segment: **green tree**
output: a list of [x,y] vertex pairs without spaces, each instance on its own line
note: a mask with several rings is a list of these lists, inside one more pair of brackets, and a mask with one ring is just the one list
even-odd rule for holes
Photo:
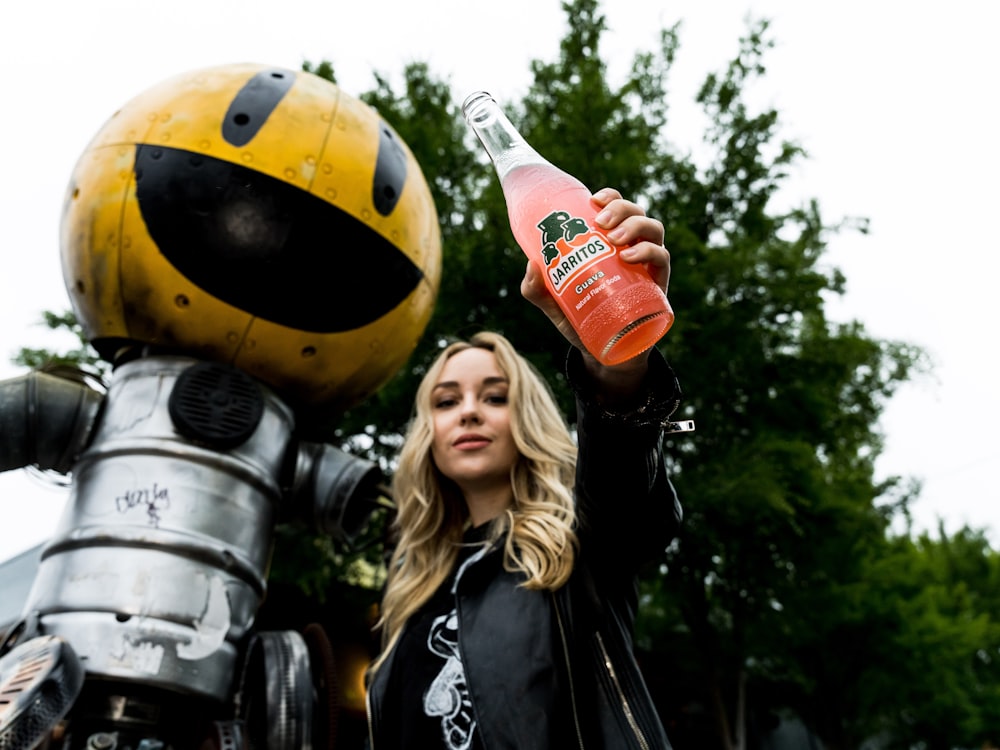
[[[677,483],[687,507],[687,521],[677,546],[669,551],[665,584],[649,596],[665,598],[662,611],[679,613],[685,628],[666,644],[698,654],[685,678],[698,686],[722,748],[747,747],[748,718],[750,697],[791,687],[802,695],[822,688],[788,646],[809,638],[816,615],[836,619],[841,615],[836,590],[861,578],[860,563],[882,547],[895,503],[883,504],[895,487],[874,482],[874,461],[882,447],[876,424],[887,399],[920,363],[921,351],[904,343],[873,340],[859,323],[837,325],[825,319],[824,296],[842,292],[844,277],[820,264],[829,236],[845,228],[865,229],[864,223],[826,224],[815,201],[782,213],[770,207],[791,163],[805,155],[796,144],[778,140],[778,112],[751,112],[743,97],[755,78],[765,74],[764,55],[771,45],[766,22],[751,23],[738,54],[721,73],[708,75],[697,97],[711,122],[704,141],[712,157],[703,174],[682,168],[663,185],[653,213],[667,217],[668,241],[676,265],[670,294],[681,314],[667,341],[668,351],[688,387],[687,410],[698,421],[698,434],[675,446]],[[671,175],[675,160],[668,156],[654,172]],[[813,724],[828,739],[825,726]]]
[[838,739],[831,747],[854,748],[866,737],[877,737],[885,750],[907,750],[917,746],[933,750],[951,750],[956,747],[989,747],[995,745],[1000,718],[998,708],[1000,637],[996,587],[1000,561],[981,533],[965,528],[948,538],[941,529],[936,540],[925,534],[915,540],[903,536],[892,540],[885,555],[867,561],[865,578],[842,597],[850,614],[825,630],[828,650],[821,652],[818,643],[812,644],[811,653],[801,654],[812,667],[814,680],[824,686],[815,696],[819,702],[830,696],[842,706],[839,718],[813,705],[802,709],[830,726],[829,735]]
[[41,370],[61,366],[72,367],[82,369],[102,378],[110,371],[110,365],[102,360],[89,343],[75,314],[70,310],[65,310],[59,313],[44,310],[41,314],[41,323],[50,331],[67,332],[76,345],[72,348],[62,351],[55,350],[47,347],[21,347],[12,358],[12,363],[31,369]]

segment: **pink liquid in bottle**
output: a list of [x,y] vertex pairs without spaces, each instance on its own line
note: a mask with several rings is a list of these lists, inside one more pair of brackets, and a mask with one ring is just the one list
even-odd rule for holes
[[551,164],[530,164],[513,169],[502,178],[502,185],[513,235],[526,255],[543,270],[547,287],[557,301],[589,352],[604,364],[613,365],[634,357],[655,345],[673,323],[674,315],[664,293],[641,265],[627,263],[619,257],[617,248],[594,222],[598,210],[590,200],[591,193],[580,181]]

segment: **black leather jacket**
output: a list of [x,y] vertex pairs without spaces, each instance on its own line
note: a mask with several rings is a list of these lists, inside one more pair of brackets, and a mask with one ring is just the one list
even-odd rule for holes
[[[578,352],[571,351],[566,372],[577,395],[579,452],[576,491],[581,552],[571,580],[556,592],[529,591],[517,586],[524,576],[503,569],[501,548],[483,549],[464,565],[456,585],[460,650],[481,740],[486,750],[620,749],[670,749],[670,745],[633,655],[632,640],[637,604],[636,571],[642,563],[664,552],[681,519],[680,505],[666,472],[661,449],[662,426],[680,402],[675,376],[657,351],[652,354],[644,401],[628,414],[604,412],[588,392]],[[381,713],[394,654],[390,654],[370,685],[368,695],[371,749],[406,746],[395,733],[392,718]]]

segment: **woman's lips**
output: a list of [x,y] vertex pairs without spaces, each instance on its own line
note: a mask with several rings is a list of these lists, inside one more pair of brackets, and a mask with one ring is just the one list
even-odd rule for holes
[[460,450],[473,450],[484,447],[489,444],[490,440],[484,436],[471,434],[469,435],[463,435],[454,441],[453,447]]

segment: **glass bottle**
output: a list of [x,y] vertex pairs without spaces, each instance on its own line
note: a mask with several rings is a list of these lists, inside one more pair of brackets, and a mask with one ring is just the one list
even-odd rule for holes
[[664,293],[641,264],[629,264],[619,257],[618,249],[594,221],[599,209],[590,201],[592,192],[579,180],[548,161],[526,142],[490,94],[481,90],[466,97],[462,112],[492,160],[505,197],[511,229],[522,250],[542,271],[546,284],[589,352],[605,365],[618,364],[651,348],[673,324],[674,315]]

